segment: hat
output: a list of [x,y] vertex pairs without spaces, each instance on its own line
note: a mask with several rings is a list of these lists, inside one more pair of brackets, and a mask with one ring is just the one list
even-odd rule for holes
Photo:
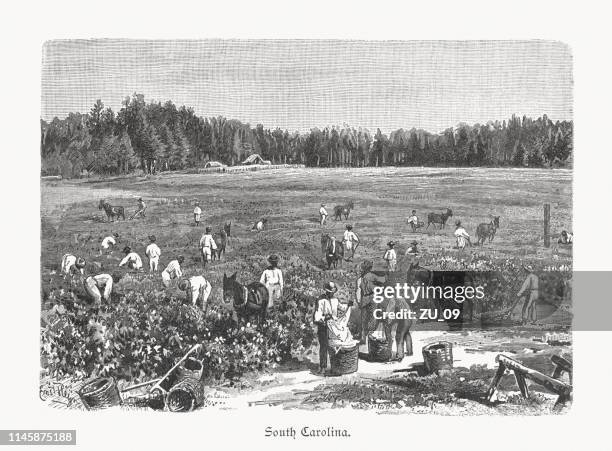
[[414,245],[418,245],[417,241],[414,241],[414,240],[409,244]]
[[126,253],[130,253],[132,250],[130,246],[126,246],[125,248],[124,246],[123,252]]
[[195,205],[199,205],[200,202],[199,201],[195,201]]
[[182,291],[186,291],[189,285],[189,281],[186,279],[181,279],[179,283],[178,284],[178,288]]
[[360,268],[362,272],[366,272],[370,271],[373,267],[373,262],[369,260],[366,260],[361,263]]
[[143,199],[141,197],[137,200],[139,201],[142,201]]
[[279,261],[279,257],[275,254],[273,254],[268,257],[268,261],[271,263],[277,263]]
[[330,282],[325,283],[324,288],[324,290],[328,293],[334,293],[338,291],[338,289],[335,283],[330,281]]
[[530,265],[523,265],[523,267],[526,271],[531,272],[533,272],[533,267]]
[[184,261],[184,257],[183,255],[179,255],[177,258],[177,262],[178,260],[180,264],[181,263]]
[[119,233],[115,232],[113,235],[117,238],[119,237]]
[[150,241],[155,242],[156,240],[156,239],[155,235],[151,235],[148,237]]
[[391,240],[392,241],[390,241],[386,244],[391,247],[393,247],[395,244],[395,242]]
[[349,231],[350,230],[354,227],[350,224],[347,224],[346,227]]
[[412,213],[416,213],[416,209],[415,211],[413,208]]
[[325,203],[321,203],[321,206],[325,206]]
[[455,222],[455,224],[457,227],[461,226],[461,220],[460,222],[459,220]]
[[209,226],[206,227],[206,232],[211,232],[212,230],[213,229]]
[[83,258],[79,257],[78,257],[75,264],[77,268],[84,268],[85,266],[85,260]]

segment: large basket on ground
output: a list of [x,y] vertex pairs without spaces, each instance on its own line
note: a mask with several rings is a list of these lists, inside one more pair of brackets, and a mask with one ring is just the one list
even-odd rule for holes
[[204,400],[204,388],[199,378],[195,378],[189,376],[184,378],[171,388],[167,395],[166,404],[170,412],[188,412],[193,410],[203,404]]
[[115,379],[111,377],[107,378],[98,378],[91,380],[86,383],[78,390],[78,394],[84,406],[89,410],[93,410],[102,409],[114,406],[120,405],[122,401]]
[[350,346],[335,348],[330,346],[329,352],[330,356],[331,372],[334,375],[341,375],[356,372],[358,368],[358,344]]
[[380,338],[372,334],[368,334],[368,353],[370,361],[382,362],[386,362],[390,361],[391,357],[391,349],[389,348],[387,340],[384,338]]
[[450,370],[453,366],[453,359],[452,344],[448,342],[438,342],[425,346],[422,350],[425,366],[429,373],[434,373],[443,370]]

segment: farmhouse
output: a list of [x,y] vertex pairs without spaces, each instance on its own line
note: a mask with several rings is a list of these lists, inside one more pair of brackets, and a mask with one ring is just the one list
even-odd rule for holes
[[245,165],[253,165],[257,164],[266,165],[271,165],[271,161],[267,160],[265,160],[258,154],[252,154],[240,164]]

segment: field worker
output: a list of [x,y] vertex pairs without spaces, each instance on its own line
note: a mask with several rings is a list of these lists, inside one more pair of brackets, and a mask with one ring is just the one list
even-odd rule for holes
[[255,230],[258,232],[259,232],[263,231],[266,223],[267,223],[267,219],[263,218],[262,218],[253,226],[253,230]]
[[395,272],[397,264],[397,256],[396,252],[394,248],[395,244],[393,240],[387,243],[388,248],[384,254],[383,258],[386,262],[387,266],[387,272]]
[[162,282],[165,287],[169,287],[172,279],[178,278],[182,277],[182,271],[180,265],[184,262],[184,258],[181,254],[174,261],[173,259],[161,273],[162,278]]
[[207,262],[211,260],[212,256],[212,251],[217,249],[217,246],[211,232],[212,232],[212,228],[207,225],[205,234],[203,234],[200,240],[199,244],[202,254],[203,266],[205,266]]
[[86,263],[84,259],[80,257],[77,257],[71,254],[64,254],[61,261],[61,271],[64,276],[67,276],[78,270],[83,276]]
[[202,211],[199,205],[199,203],[200,202],[196,201],[193,213],[194,217],[194,221],[196,226],[199,226],[201,218]]
[[130,219],[134,219],[138,216],[146,217],[146,214],[145,214],[147,206],[146,205],[142,198],[138,198],[138,205],[137,210],[134,214]]
[[372,316],[371,312],[374,305],[373,300],[374,288],[377,286],[383,286],[385,282],[385,278],[377,275],[372,272],[373,265],[373,261],[365,260],[360,266],[360,275],[357,280],[356,285],[356,295],[357,303],[359,307],[361,316],[361,324],[360,343],[365,345],[367,336],[369,332],[369,323]]
[[521,316],[523,324],[525,324],[529,321],[535,323],[536,319],[536,302],[539,297],[539,279],[537,275],[535,275],[532,267],[528,265],[523,267],[527,275],[519,292],[517,293],[517,297],[520,298],[524,296],[525,300],[523,304]]
[[121,274],[115,274],[112,276],[108,274],[97,274],[99,275],[87,277],[84,281],[84,288],[93,301],[95,306],[100,306],[102,300],[110,302],[110,298],[113,286],[113,283],[117,283],[121,279]]
[[456,245],[458,249],[464,249],[467,244],[472,245],[470,240],[470,236],[462,225],[460,221],[456,221],[455,226],[456,224],[456,229],[454,233],[457,241]]
[[359,243],[359,240],[355,233],[352,231],[353,227],[351,224],[347,224],[343,237],[343,243],[345,244],[347,251],[351,251],[351,255],[346,259],[352,259],[354,256],[355,250]]
[[322,202],[319,210],[320,218],[320,225],[323,226],[325,222],[327,217],[328,217],[328,213],[326,209],[325,208],[326,204]]
[[272,307],[280,302],[282,295],[284,284],[282,271],[278,267],[279,257],[273,254],[269,256],[268,261],[270,265],[266,270],[264,270],[260,278],[260,283],[264,284],[268,290],[269,295],[268,300],[268,308]]
[[411,216],[408,218],[407,222],[411,227],[413,232],[415,232],[417,230],[418,226],[418,219],[416,215],[416,210],[412,210]]
[[116,231],[112,236],[108,236],[103,239],[101,243],[101,253],[102,251],[103,250],[107,250],[112,247],[116,245],[119,238],[119,235]]
[[191,301],[194,306],[196,305],[199,298],[202,298],[202,309],[205,310],[207,305],[207,301],[212,289],[211,284],[202,276],[194,276],[187,279],[183,279],[179,282],[178,286],[180,290],[187,292],[188,300],[191,295]]
[[328,354],[328,329],[327,322],[337,317],[337,311],[338,299],[333,296],[338,291],[336,284],[330,281],[324,285],[324,294],[322,298],[317,301],[317,306],[314,315],[314,322],[317,326],[317,333],[319,344],[319,374],[325,374],[327,368]]
[[130,246],[126,246],[123,251],[126,255],[122,261],[119,264],[120,267],[126,265],[129,269],[140,270],[142,267],[142,261],[140,257],[137,253],[133,252]]
[[145,254],[148,256],[149,262],[150,272],[156,272],[158,269],[159,258],[161,254],[161,250],[156,243],[156,239],[155,235],[148,236],[150,243],[145,250]]
[[336,251],[336,245],[337,245],[335,236],[330,235],[329,238],[331,242],[331,244],[328,249],[329,249],[329,251],[328,255],[330,256],[334,256]]
[[570,232],[569,234],[567,231],[563,230],[559,239],[558,238],[558,243],[561,244],[572,244],[573,240],[573,234]]
[[405,253],[405,255],[414,255],[418,254],[418,244],[416,241],[412,241],[409,246]]

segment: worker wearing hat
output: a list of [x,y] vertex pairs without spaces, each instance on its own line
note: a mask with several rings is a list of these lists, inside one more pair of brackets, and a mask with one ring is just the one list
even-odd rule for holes
[[199,205],[200,205],[199,201],[196,201],[193,213],[194,217],[194,221],[196,226],[199,226],[201,218],[202,211]]
[[413,255],[418,254],[418,245],[417,241],[413,240],[408,248],[405,253],[405,255]]
[[411,215],[408,219],[407,222],[411,227],[411,228],[414,233],[417,229],[419,225],[418,222],[418,218],[416,214],[416,210],[412,210]]
[[130,269],[138,270],[142,269],[142,261],[140,256],[135,252],[133,252],[130,246],[126,246],[123,251],[126,255],[122,261],[119,264],[120,267],[126,265]]
[[188,300],[191,300],[192,305],[196,306],[199,299],[202,298],[202,309],[206,311],[207,301],[210,295],[212,288],[211,284],[202,276],[194,276],[186,279],[181,279],[178,285],[179,289],[187,293]]
[[217,246],[214,239],[212,235],[212,228],[209,226],[207,226],[204,233],[201,238],[199,244],[201,250],[203,266],[205,267],[208,261],[212,260],[212,252],[217,249]]
[[353,227],[351,224],[347,224],[346,229],[343,236],[343,242],[348,252],[351,252],[351,256],[346,259],[348,260],[353,258],[357,247],[359,244],[359,240],[356,234],[352,231]]
[[150,244],[146,247],[145,253],[149,259],[150,272],[156,272],[158,269],[159,258],[161,254],[161,250],[156,243],[156,235],[151,235],[147,238],[149,238]]
[[530,322],[535,323],[536,319],[536,303],[539,297],[539,278],[534,272],[533,267],[529,265],[524,265],[523,268],[527,275],[520,290],[517,294],[518,298],[524,297],[523,307],[522,308],[521,317],[523,324]]
[[323,226],[325,222],[327,217],[328,217],[328,213],[326,209],[325,208],[326,204],[325,203],[321,203],[319,211],[320,219],[320,225]]
[[456,229],[454,233],[457,241],[456,247],[461,250],[465,248],[466,244],[472,245],[470,240],[470,236],[467,232],[465,228],[462,226],[461,221],[456,221],[455,226],[456,224]]
[[327,368],[328,356],[328,343],[329,339],[327,323],[330,319],[337,318],[338,299],[333,296],[338,290],[337,285],[331,281],[324,284],[324,294],[322,298],[317,301],[317,307],[314,313],[314,322],[317,326],[317,333],[319,344],[319,374],[325,374]]
[[171,280],[176,279],[182,277],[182,272],[181,265],[184,261],[184,257],[180,254],[176,259],[172,260],[162,272],[161,274],[162,278],[162,282],[165,288],[170,287]]
[[260,278],[260,282],[267,287],[269,295],[268,298],[268,308],[272,308],[274,305],[279,303],[281,299],[284,285],[283,273],[278,267],[279,258],[278,255],[273,254],[268,257],[269,267],[264,270]]
[[60,266],[61,270],[65,277],[72,274],[75,271],[79,271],[83,276],[86,263],[84,259],[68,253],[63,255]]
[[138,216],[142,216],[143,218],[147,217],[145,213],[147,208],[146,204],[141,197],[138,200],[138,205],[137,210],[134,214],[130,219],[134,219]]
[[360,274],[356,282],[356,297],[361,316],[361,324],[360,343],[365,345],[367,336],[370,331],[370,324],[373,319],[373,309],[376,304],[373,301],[374,288],[377,286],[383,286],[385,282],[385,278],[377,275],[372,272],[373,262],[369,260],[365,260],[360,266],[359,270]]
[[397,264],[397,256],[396,252],[394,248],[395,242],[391,240],[387,244],[387,249],[383,257],[387,265],[387,270],[390,274],[390,272],[395,272]]

